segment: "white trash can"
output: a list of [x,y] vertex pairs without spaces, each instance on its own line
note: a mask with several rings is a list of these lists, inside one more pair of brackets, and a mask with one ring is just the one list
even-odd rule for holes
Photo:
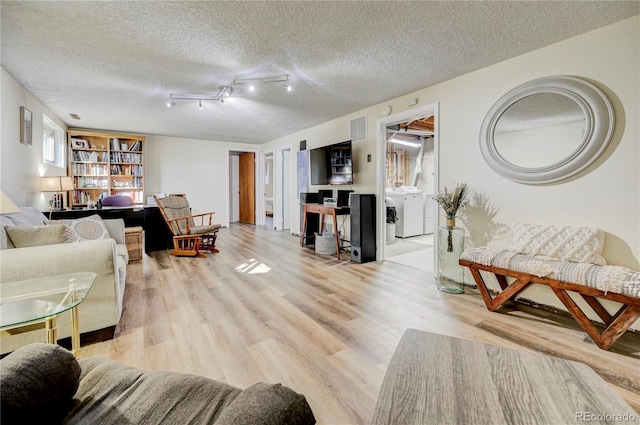
[[395,201],[390,197],[385,197],[386,211],[386,244],[390,244],[394,242],[396,238],[395,233],[396,222],[398,221]]
[[395,223],[386,223],[386,244],[390,244],[394,242],[395,242]]

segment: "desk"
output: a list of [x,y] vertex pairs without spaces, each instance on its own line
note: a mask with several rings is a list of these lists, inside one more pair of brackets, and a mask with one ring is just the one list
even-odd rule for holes
[[610,421],[606,423],[636,423],[639,415],[598,375],[587,365],[534,352],[517,350],[425,332],[413,329],[407,329],[393,355],[383,381],[373,419],[372,425],[411,424],[548,424],[605,423],[601,421],[588,420],[588,415],[627,415],[631,420]]
[[19,333],[45,327],[46,343],[57,344],[57,315],[68,310],[71,312],[72,338],[72,351],[75,356],[80,346],[79,328],[77,306],[83,301],[93,285],[97,275],[91,272],[81,272],[20,281],[3,283],[0,301],[0,330],[4,333]]
[[315,238],[315,236],[307,236],[307,214],[312,213],[320,215],[319,232],[321,232],[324,226],[324,219],[325,215],[331,215],[333,220],[333,228],[335,236],[336,250],[338,260],[340,260],[339,235],[337,223],[337,215],[346,215],[350,214],[350,207],[326,206],[322,204],[312,203],[309,204],[304,204],[303,225],[301,235],[301,246],[304,247],[306,238]]

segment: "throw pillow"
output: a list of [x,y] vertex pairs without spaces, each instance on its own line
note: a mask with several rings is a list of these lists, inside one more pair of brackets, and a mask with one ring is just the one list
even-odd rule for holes
[[72,398],[78,389],[81,372],[81,367],[71,352],[55,344],[36,343],[22,347],[0,360],[0,410],[2,423],[53,423],[60,422],[70,407]]
[[68,242],[68,238],[66,234],[66,230],[64,225],[44,225],[40,226],[5,226],[5,230],[13,245],[17,248],[46,245],[58,244]]
[[599,265],[605,265],[606,261],[601,255],[604,243],[604,233],[601,229],[590,227],[581,227],[554,225],[537,225],[517,223],[513,227],[513,241],[509,249],[523,254],[547,256],[565,261],[588,263]]
[[68,237],[74,242],[102,239],[110,239],[111,237],[102,219],[99,215],[96,214],[91,216],[77,219],[61,220],[54,220],[49,222],[52,223],[66,225]]

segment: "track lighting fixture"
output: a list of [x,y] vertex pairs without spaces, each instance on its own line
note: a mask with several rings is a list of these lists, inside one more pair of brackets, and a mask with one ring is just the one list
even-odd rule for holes
[[219,101],[223,105],[227,103],[225,99],[230,97],[235,93],[237,86],[247,85],[249,92],[254,92],[257,84],[282,83],[284,89],[291,93],[292,87],[290,84],[290,74],[286,74],[268,77],[252,78],[235,78],[230,84],[218,87],[217,93],[203,96],[198,94],[171,94],[166,104],[168,108],[175,105],[175,100],[197,100],[199,109],[203,109],[202,101],[211,100]]

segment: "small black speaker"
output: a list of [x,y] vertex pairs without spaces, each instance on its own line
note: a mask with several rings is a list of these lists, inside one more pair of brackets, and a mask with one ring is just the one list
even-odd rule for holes
[[318,202],[319,204],[323,204],[325,198],[333,198],[333,190],[327,189],[329,190],[319,190],[318,193]]
[[360,263],[368,262],[376,260],[376,203],[374,194],[352,194],[350,196],[350,212],[351,234],[351,260]]
[[351,193],[353,193],[353,190],[338,190],[337,200],[339,208],[340,207],[344,207],[349,206],[349,198]]
[[302,150],[306,150],[307,146],[306,144],[306,140],[302,140],[304,141],[300,141],[300,148],[301,152]]

